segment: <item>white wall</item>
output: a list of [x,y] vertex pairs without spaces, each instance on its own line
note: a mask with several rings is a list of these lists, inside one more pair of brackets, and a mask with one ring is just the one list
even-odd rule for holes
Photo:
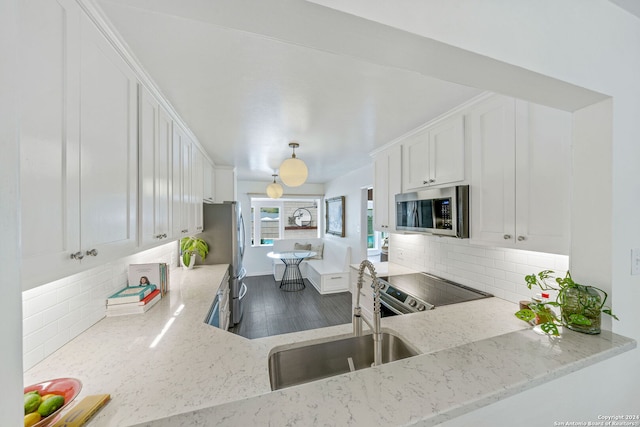
[[333,235],[324,235],[325,239],[336,240],[351,247],[351,263],[358,263],[362,260],[367,259],[366,247],[366,243],[363,239],[362,233],[366,234],[366,212],[363,212],[362,206],[363,202],[363,194],[362,189],[373,186],[373,166],[372,164],[346,174],[327,183],[325,187],[326,199],[345,195],[345,238]]
[[178,267],[178,245],[175,241],[170,243],[128,256],[97,267],[23,292],[22,296],[24,341],[23,342],[23,356],[24,369],[27,370],[100,320],[105,316],[105,302],[106,298],[127,285],[128,265],[137,263],[166,262],[172,267]]
[[2,294],[0,301],[0,338],[2,345],[0,364],[0,376],[4,393],[0,403],[0,425],[22,425],[23,414],[22,407],[22,394],[16,391],[22,390],[22,330],[20,296],[21,289],[20,285],[19,214],[19,145],[17,104],[19,99],[17,42],[19,4],[17,0],[0,1],[0,146],[3,152],[0,156],[0,237],[0,287]]
[[[237,194],[245,222],[246,239],[245,246],[245,253],[243,263],[248,276],[265,275],[272,273],[272,261],[265,255],[272,250],[272,246],[251,246],[251,232],[250,228],[251,224],[249,216],[251,211],[251,197],[267,197],[265,192],[268,185],[271,181],[243,181],[239,180],[237,183]],[[291,188],[283,185],[284,191],[283,197],[309,197],[310,199],[322,199],[326,187],[322,184],[316,184],[306,183],[299,187]],[[324,211],[320,205],[318,211],[321,218]]]
[[[467,84],[561,108],[572,103],[564,91],[550,91],[548,86],[523,84],[528,70],[611,96],[613,105],[611,136],[602,134],[601,149],[610,152],[610,157],[580,156],[580,171],[591,171],[590,180],[574,181],[574,192],[586,195],[591,188],[591,196],[611,202],[604,210],[590,210],[591,200],[577,197],[573,205],[573,220],[599,224],[597,240],[589,245],[612,247],[605,255],[599,250],[588,251],[578,245],[588,241],[588,232],[581,227],[572,242],[571,267],[575,276],[601,284],[601,279],[612,289],[614,309],[622,320],[613,324],[613,330],[640,340],[640,311],[633,307],[640,298],[640,276],[630,276],[630,248],[640,247],[640,223],[637,219],[640,208],[640,170],[636,165],[640,155],[637,119],[640,115],[640,81],[637,77],[640,61],[640,20],[606,0],[583,1],[579,0],[556,1],[498,0],[481,2],[466,0],[445,2],[406,0],[391,3],[378,0],[353,0],[349,2],[334,0],[313,0],[326,5],[504,62],[488,64],[494,78],[489,80],[486,73],[474,76],[474,68],[460,61],[455,65],[468,70],[464,77]],[[597,414],[621,413],[634,414],[638,412],[637,385],[640,381],[640,356],[636,350],[622,356],[606,361],[505,401],[471,413],[456,425],[553,425],[554,421],[596,421]],[[581,396],[589,395],[587,400],[567,399],[576,389]],[[597,117],[604,125],[595,127],[606,128],[607,117]],[[522,67],[523,72],[510,68],[507,64]],[[604,186],[592,185],[602,177]],[[551,402],[546,407],[532,402]],[[574,144],[588,144],[574,139]],[[490,80],[492,87],[482,85]],[[576,136],[584,132],[578,128]],[[564,402],[560,407],[553,402]]]

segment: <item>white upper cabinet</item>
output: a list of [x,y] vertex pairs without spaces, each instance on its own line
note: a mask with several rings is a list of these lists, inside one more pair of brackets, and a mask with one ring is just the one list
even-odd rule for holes
[[22,45],[20,50],[22,75],[21,79],[20,157],[22,268],[23,290],[75,271],[77,262],[70,259],[71,254],[79,251],[80,245],[79,220],[80,205],[79,198],[79,99],[80,9],[75,1],[28,0],[23,2],[20,40]]
[[170,155],[172,131],[172,121],[168,115],[153,96],[141,85],[139,85],[139,151],[140,155],[139,168],[139,176],[140,196],[139,211],[141,238],[141,243],[145,245],[152,244],[168,238],[170,233],[169,226],[170,192],[171,188],[170,175]]
[[24,100],[21,121],[21,163],[23,290],[37,285],[104,262],[135,248],[137,237],[137,104],[136,79],[128,67],[73,1],[55,2],[31,0],[25,2],[22,46],[24,78],[22,88]]
[[403,192],[408,192],[428,186],[447,184],[465,179],[465,155],[464,116],[456,115],[435,124],[418,133],[413,135],[402,141],[403,153],[403,167],[402,186]]
[[215,178],[214,167],[205,157],[203,168],[203,198],[205,202],[212,203],[215,201]]
[[515,233],[517,247],[535,251],[541,251],[568,255],[570,247],[571,185],[571,167],[572,117],[571,113],[527,102],[516,101],[516,224]]
[[204,188],[204,157],[198,148],[194,145],[192,148],[192,185],[191,208],[191,215],[193,219],[193,229],[195,233],[203,232],[203,210]]
[[224,166],[215,166],[214,170],[215,182],[215,202],[220,203],[227,201],[233,201],[237,200],[236,187],[236,171],[234,167]]
[[475,107],[471,113],[472,144],[471,239],[475,243],[562,254],[568,254],[570,241],[569,230],[570,213],[571,117],[570,113],[501,96],[495,96]]
[[514,241],[515,207],[515,100],[504,97],[495,97],[475,107],[470,114],[471,124],[472,181],[470,190],[471,206],[471,218],[470,233],[473,240],[498,243],[502,245]]
[[195,222],[191,218],[191,142],[186,135],[186,132],[179,126],[174,124],[173,128],[172,149],[172,210],[172,235],[175,239],[187,236],[193,229]]
[[122,254],[123,250],[136,248],[137,241],[137,81],[132,71],[88,18],[83,16],[81,39],[80,135],[81,223],[81,250],[92,256],[111,258]]
[[383,232],[391,232],[395,231],[395,195],[401,192],[402,147],[397,144],[375,155],[374,160],[374,177],[373,200],[374,210],[373,215],[374,229]]

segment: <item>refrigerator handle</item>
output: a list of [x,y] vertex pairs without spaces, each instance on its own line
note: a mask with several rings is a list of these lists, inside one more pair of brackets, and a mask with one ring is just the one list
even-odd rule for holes
[[239,233],[239,237],[240,253],[241,259],[242,259],[244,255],[245,235],[245,228],[243,216],[244,215],[240,214]]
[[242,285],[239,294],[239,298],[240,300],[243,299],[247,292],[247,287],[245,283],[242,283]]

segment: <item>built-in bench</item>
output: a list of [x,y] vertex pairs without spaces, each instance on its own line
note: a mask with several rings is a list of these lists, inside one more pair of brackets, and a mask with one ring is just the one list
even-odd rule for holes
[[[284,239],[274,241],[273,252],[288,251],[304,247],[304,245],[311,245],[311,251],[317,252],[316,257],[304,260],[300,265],[300,270],[303,277],[308,279],[318,291],[319,293],[324,294],[347,291],[349,287],[349,268],[351,256],[351,247],[332,239]],[[273,274],[276,281],[282,280],[285,266],[281,260],[275,259],[273,263]]]

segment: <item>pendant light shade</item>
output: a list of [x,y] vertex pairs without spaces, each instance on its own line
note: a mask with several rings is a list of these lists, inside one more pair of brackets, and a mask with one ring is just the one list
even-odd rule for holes
[[277,183],[276,183],[275,179],[278,175],[277,174],[273,174],[273,183],[269,184],[266,189],[266,192],[269,197],[273,199],[277,199],[281,197],[283,194],[283,189],[281,185]]
[[293,142],[288,144],[294,150],[291,158],[287,159],[280,165],[279,172],[282,182],[289,187],[296,187],[304,184],[308,176],[308,169],[305,163],[301,159],[296,158],[295,149],[299,147],[298,143]]

